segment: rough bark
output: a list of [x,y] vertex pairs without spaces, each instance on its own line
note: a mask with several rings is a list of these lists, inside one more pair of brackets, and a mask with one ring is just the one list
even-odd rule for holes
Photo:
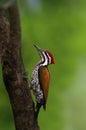
[[21,55],[21,34],[20,19],[18,6],[17,1],[8,9],[7,9],[9,16],[9,20],[7,19],[5,14],[4,11],[0,10],[0,53],[2,64],[2,68],[3,78],[9,97],[12,108],[14,118],[15,126],[16,130],[39,130],[38,124],[34,117],[34,107],[33,102],[31,97],[30,92],[28,85],[27,79],[25,76],[25,71],[22,58]]

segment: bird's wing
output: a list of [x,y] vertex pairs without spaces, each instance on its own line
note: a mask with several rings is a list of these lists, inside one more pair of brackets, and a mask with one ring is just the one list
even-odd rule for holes
[[47,67],[41,66],[39,69],[39,80],[41,88],[43,91],[45,102],[46,104],[47,99],[49,86],[50,80],[50,74]]

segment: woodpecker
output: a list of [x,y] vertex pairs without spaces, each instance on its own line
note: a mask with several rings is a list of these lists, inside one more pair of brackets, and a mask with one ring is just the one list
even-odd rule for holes
[[39,111],[42,105],[45,111],[46,109],[46,103],[48,95],[49,86],[50,80],[50,74],[48,69],[48,65],[50,64],[54,64],[54,58],[51,52],[48,52],[50,51],[40,49],[38,46],[34,45],[34,46],[37,50],[39,54],[40,58],[40,60],[35,66],[32,72],[30,88],[31,89],[33,90],[33,94],[35,95],[37,105],[36,103],[35,116],[36,120],[37,119]]

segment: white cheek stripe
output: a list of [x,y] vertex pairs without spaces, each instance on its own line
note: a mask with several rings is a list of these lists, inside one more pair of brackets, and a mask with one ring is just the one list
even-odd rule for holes
[[47,55],[49,59],[49,65],[51,62],[51,58],[47,52]]
[[48,62],[46,54],[43,52],[44,57],[44,61],[43,66],[44,66],[48,65]]

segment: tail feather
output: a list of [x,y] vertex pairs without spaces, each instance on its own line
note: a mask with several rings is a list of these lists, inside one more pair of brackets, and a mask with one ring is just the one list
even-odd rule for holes
[[35,117],[37,120],[38,116],[41,106],[41,104],[37,103],[35,113]]
[[44,110],[46,110],[46,103],[44,103],[43,106]]
[[36,120],[37,120],[41,106],[43,106],[44,110],[46,110],[46,103],[43,104],[37,103],[35,111],[35,116]]

